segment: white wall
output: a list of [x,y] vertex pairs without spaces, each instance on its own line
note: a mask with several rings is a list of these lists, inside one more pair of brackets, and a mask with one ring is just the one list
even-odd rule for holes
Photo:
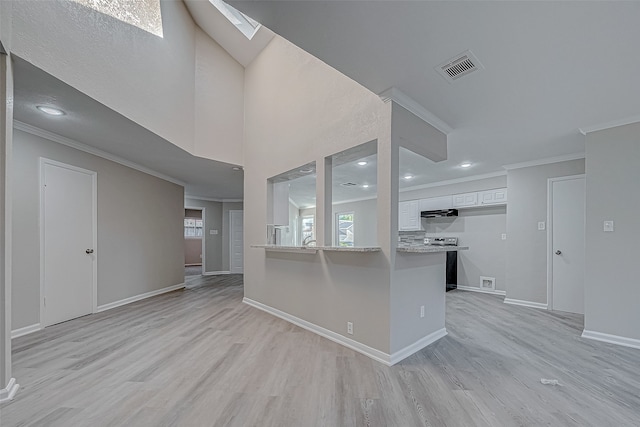
[[585,161],[582,159],[509,170],[507,176],[508,199],[507,220],[507,249],[506,294],[507,298],[547,304],[547,230],[541,231],[537,229],[538,222],[547,221],[547,186],[549,178],[582,174],[585,170]]
[[[638,304],[640,300],[640,281],[638,273],[638,242],[640,234],[640,223],[637,216],[640,211],[640,191],[637,186],[640,181],[640,169],[637,164],[640,157],[640,122],[588,134],[586,140],[586,258],[585,285],[585,330],[640,340],[640,312]],[[614,220],[614,232],[603,232],[603,220]]]
[[[243,85],[243,68],[231,56],[196,26],[182,1],[160,1],[164,36],[160,37],[70,0],[56,1],[12,1],[12,47],[15,54],[169,141],[195,155],[237,164],[242,162]],[[125,5],[136,6],[139,2],[120,2]]]
[[344,212],[354,212],[354,246],[378,246],[377,231],[377,199],[369,199],[360,201],[336,204],[333,204],[332,209],[333,246],[337,246],[336,237],[336,214]]
[[181,283],[184,279],[183,221],[184,211],[182,187],[112,162],[18,130],[14,132],[13,178],[16,186],[13,195],[13,233],[18,237],[13,240],[13,330],[39,323],[40,262],[39,257],[39,157],[44,157],[97,172],[98,220],[98,306]]
[[[377,96],[277,35],[245,71],[245,257],[245,296],[340,334],[346,335],[346,321],[354,321],[354,334],[350,338],[382,351],[389,352],[389,286],[388,251],[371,254],[282,254],[248,247],[252,244],[265,244],[267,209],[267,179],[312,161],[324,166],[324,157],[378,138],[381,128],[390,128],[388,107]],[[316,215],[318,245],[324,245],[324,193],[321,185],[318,191]],[[324,182],[324,170],[318,169],[318,182]],[[391,212],[390,206],[382,220],[385,224]],[[382,205],[391,206],[386,195],[382,199]],[[389,138],[378,142],[389,147]],[[388,235],[385,244],[389,247]]]

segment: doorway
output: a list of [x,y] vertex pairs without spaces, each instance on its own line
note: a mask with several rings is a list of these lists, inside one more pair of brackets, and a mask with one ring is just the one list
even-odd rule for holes
[[93,313],[97,305],[97,249],[97,172],[84,169],[47,159],[40,158],[40,198],[41,298],[41,326],[45,327]]
[[584,175],[548,179],[549,211],[548,244],[548,309],[584,314],[584,280],[585,258],[585,180]]
[[229,213],[230,217],[229,218],[230,231],[229,235],[230,247],[230,273],[243,274],[243,210],[230,210]]
[[205,208],[185,207],[184,222],[184,245],[185,267],[185,276],[195,276],[204,274],[205,270],[205,238],[204,234]]

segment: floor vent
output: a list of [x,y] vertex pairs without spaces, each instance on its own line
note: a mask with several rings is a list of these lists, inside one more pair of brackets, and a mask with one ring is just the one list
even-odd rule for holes
[[495,278],[493,277],[488,277],[480,276],[480,288],[484,290],[495,290]]
[[485,69],[484,67],[471,51],[466,51],[437,66],[436,70],[450,83],[477,70]]

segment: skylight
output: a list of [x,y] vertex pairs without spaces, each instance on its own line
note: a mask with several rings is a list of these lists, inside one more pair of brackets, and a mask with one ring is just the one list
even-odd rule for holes
[[212,5],[213,5],[250,40],[251,40],[260,27],[261,24],[221,0],[209,0]]

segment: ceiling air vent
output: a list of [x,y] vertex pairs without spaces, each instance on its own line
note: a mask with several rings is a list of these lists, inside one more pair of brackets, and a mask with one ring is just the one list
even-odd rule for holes
[[468,50],[437,66],[436,70],[440,74],[450,83],[477,70],[485,69],[484,67],[471,51]]
[[357,186],[357,184],[352,182],[344,182],[346,183],[342,183],[339,185],[346,187],[350,187]]

